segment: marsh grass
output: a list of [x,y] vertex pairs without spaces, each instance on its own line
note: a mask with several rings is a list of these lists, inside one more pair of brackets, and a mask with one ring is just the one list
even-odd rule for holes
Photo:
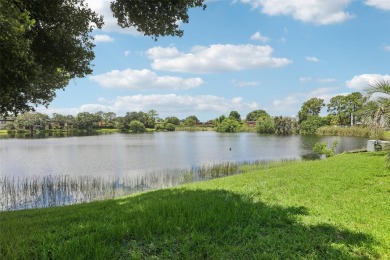
[[74,176],[66,175],[19,177],[0,176],[0,211],[16,210],[69,205],[120,197],[142,191],[152,190],[171,187],[186,183],[206,180],[239,174],[250,169],[255,169],[262,165],[272,164],[277,161],[255,161],[251,162],[243,162],[239,163],[231,162],[204,165],[187,170],[176,170],[144,173],[118,178],[98,176]]
[[[372,138],[375,134],[370,128],[366,127],[355,126],[343,127],[328,126],[325,126],[321,127],[316,130],[316,134],[326,136],[352,136],[368,138]],[[383,136],[383,132],[379,133],[380,136]]]

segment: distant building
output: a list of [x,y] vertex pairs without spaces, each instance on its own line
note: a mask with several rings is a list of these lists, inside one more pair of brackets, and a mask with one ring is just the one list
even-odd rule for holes
[[256,125],[257,121],[246,121],[246,125],[249,127],[256,127]]

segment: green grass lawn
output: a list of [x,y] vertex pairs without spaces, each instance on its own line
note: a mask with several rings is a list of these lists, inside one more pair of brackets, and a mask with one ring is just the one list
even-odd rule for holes
[[255,169],[247,167],[247,173],[178,187],[139,194],[124,198],[71,206],[0,213],[0,259],[109,259],[116,258],[139,259],[390,259],[390,170],[386,167],[385,153],[358,153],[338,155],[322,161],[294,162],[277,163]]

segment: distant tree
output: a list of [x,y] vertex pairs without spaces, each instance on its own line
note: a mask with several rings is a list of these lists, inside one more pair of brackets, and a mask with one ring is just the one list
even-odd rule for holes
[[270,116],[264,115],[262,116],[261,116],[257,119],[256,130],[258,133],[267,134],[271,134],[275,133],[275,124],[274,120]]
[[241,122],[241,115],[236,111],[231,111],[229,115],[229,118],[233,119],[239,122]]
[[279,116],[274,118],[275,126],[275,134],[280,135],[289,135],[295,133],[297,130],[297,122],[293,119],[289,117],[288,117]]
[[312,98],[303,103],[303,104],[300,111],[298,113],[299,124],[306,120],[311,116],[317,115],[317,117],[320,113],[321,109],[325,106],[324,101],[323,99],[319,98]]
[[230,117],[226,118],[221,122],[221,123],[217,125],[217,131],[220,132],[238,132],[240,131],[242,126],[237,120]]
[[123,123],[126,125],[129,125],[132,121],[137,120],[144,124],[145,127],[150,128],[154,128],[155,124],[154,119],[150,117],[150,115],[141,111],[138,112],[134,111],[132,112],[127,112],[125,116],[124,115],[124,119]]
[[106,126],[110,128],[114,128],[115,126],[115,122],[116,114],[113,112],[105,112],[107,113],[103,113],[103,120],[106,124]]
[[311,115],[304,121],[300,124],[300,133],[304,135],[311,135],[315,134],[317,129],[323,125],[323,123],[321,117],[317,115]]
[[124,118],[126,117],[120,117],[120,116],[115,118],[115,128],[116,128],[121,132],[128,132],[129,130],[129,122],[126,121],[128,120]]
[[223,120],[227,117],[224,115],[222,115],[220,116],[214,120],[215,125],[217,125],[223,122]]
[[172,116],[173,117],[169,117],[165,118],[164,122],[166,123],[170,123],[174,125],[178,125],[180,124],[180,120],[176,117]]
[[95,115],[88,112],[79,112],[75,118],[75,125],[77,129],[82,130],[92,130],[92,129],[97,127],[98,119]]
[[176,125],[171,123],[167,123],[165,124],[164,125],[164,129],[167,131],[175,131]]
[[148,113],[149,117],[153,118],[155,121],[158,116],[159,115],[156,110],[152,109],[148,111]]
[[255,110],[247,114],[246,119],[246,121],[257,121],[258,118],[262,116],[271,116],[264,110]]
[[[51,122],[57,124],[61,127],[60,128],[64,129],[65,127],[71,123],[70,121],[70,117],[68,116],[62,115],[57,113],[53,113]],[[72,118],[73,120],[73,116],[71,116]]]
[[354,92],[346,96],[342,95],[338,95],[331,98],[330,102],[327,106],[330,113],[337,118],[337,122],[341,125],[345,125],[354,124],[356,120],[356,114],[358,110],[362,108],[363,102],[363,97],[361,93],[357,92]]
[[137,120],[133,120],[129,125],[129,130],[133,133],[141,133],[146,131],[146,129],[143,123]]
[[188,116],[184,121],[184,125],[187,126],[194,126],[198,123],[200,122],[196,116],[194,115],[190,116]]
[[365,99],[361,93],[359,92],[354,92],[346,96],[346,112],[349,114],[351,125],[353,125],[356,123],[357,119],[358,112],[362,107]]
[[34,128],[45,129],[47,122],[48,124],[49,119],[48,115],[47,115],[40,113],[33,113],[27,112],[17,116],[14,122],[15,127],[18,129],[27,129],[32,131]]
[[330,103],[326,106],[328,107],[327,111],[332,115],[333,115],[336,120],[337,125],[345,125],[349,124],[349,115],[346,111],[346,97],[343,95],[338,95],[333,97],[330,99]]

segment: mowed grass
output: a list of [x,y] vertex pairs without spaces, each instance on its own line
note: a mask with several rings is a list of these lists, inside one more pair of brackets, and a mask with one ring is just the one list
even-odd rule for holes
[[0,213],[0,259],[202,259],[390,259],[390,170],[386,167],[385,153],[358,153],[340,155],[321,161],[295,162],[285,162],[268,165],[260,165],[258,169],[247,166],[245,174],[185,185],[179,187],[138,194],[120,199],[63,207]]

